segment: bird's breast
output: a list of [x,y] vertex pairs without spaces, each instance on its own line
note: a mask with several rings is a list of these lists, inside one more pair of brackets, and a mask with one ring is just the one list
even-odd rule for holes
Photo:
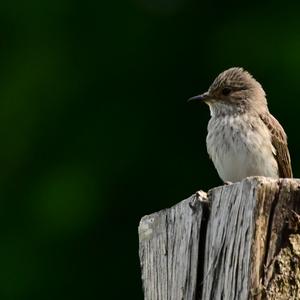
[[249,176],[257,176],[278,177],[278,167],[274,155],[274,149],[272,145],[270,133],[259,117],[252,117],[245,115],[232,116],[212,117],[208,123],[207,148],[208,152],[217,170],[219,175],[223,181],[228,181],[235,182]]

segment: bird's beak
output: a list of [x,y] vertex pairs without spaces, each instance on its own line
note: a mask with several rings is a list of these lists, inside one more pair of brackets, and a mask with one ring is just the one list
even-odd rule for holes
[[208,92],[205,92],[205,93],[192,97],[187,100],[188,103],[195,103],[193,102],[197,103],[195,102],[201,103],[199,102],[204,102],[210,99],[210,96]]

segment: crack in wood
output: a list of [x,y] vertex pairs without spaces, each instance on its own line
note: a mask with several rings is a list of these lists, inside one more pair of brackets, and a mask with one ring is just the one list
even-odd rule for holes
[[269,266],[272,261],[268,263],[268,254],[269,254],[268,250],[270,246],[273,227],[274,216],[276,207],[278,203],[281,189],[281,182],[277,182],[277,189],[274,195],[274,199],[272,200],[269,215],[266,233],[265,254],[264,252],[262,263],[262,272],[260,276],[262,279],[262,284],[265,288],[268,284],[266,281],[266,269],[270,267]]
[[[200,233],[198,259],[197,275],[196,294],[196,300],[201,299],[202,295],[203,284],[204,276],[204,264],[205,254],[206,238],[208,221],[209,213],[209,206],[207,205],[203,205],[203,216],[201,222],[200,229]],[[211,200],[209,195],[207,195],[208,200],[208,204]]]
[[[193,196],[172,207],[142,218],[139,228],[140,249],[139,251],[145,300],[215,300],[266,299],[270,300],[281,299],[300,299],[300,240],[300,179],[275,179],[260,177],[252,177],[237,183],[212,189],[206,193],[200,193],[200,201]],[[207,203],[207,194],[209,201],[209,207]]]

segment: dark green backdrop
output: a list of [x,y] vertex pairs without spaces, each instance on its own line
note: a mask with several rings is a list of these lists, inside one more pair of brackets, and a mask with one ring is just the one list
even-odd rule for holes
[[206,190],[221,183],[206,153],[205,138],[209,112],[206,106],[187,106],[186,99],[200,92],[205,91],[217,73],[231,66],[242,66],[249,70],[263,85],[268,95],[270,110],[281,122],[287,131],[295,176],[299,176],[299,150],[300,75],[300,34],[299,7],[286,2],[236,1],[156,0],[106,1],[35,0],[31,1],[8,1],[0,5],[0,158],[1,162],[0,177],[0,299],[6,300],[59,299],[142,299],[142,294],[138,256],[137,225],[143,215],[168,207],[189,196],[200,188]]

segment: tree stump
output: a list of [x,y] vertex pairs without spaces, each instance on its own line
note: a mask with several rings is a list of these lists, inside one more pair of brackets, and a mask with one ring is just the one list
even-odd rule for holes
[[300,179],[276,179],[261,177],[249,177],[240,182],[211,189],[208,193],[202,192],[196,194],[172,207],[144,217],[140,220],[139,231],[139,252],[141,265],[144,296],[146,300],[181,300],[220,299],[224,300],[263,299],[300,299]]

